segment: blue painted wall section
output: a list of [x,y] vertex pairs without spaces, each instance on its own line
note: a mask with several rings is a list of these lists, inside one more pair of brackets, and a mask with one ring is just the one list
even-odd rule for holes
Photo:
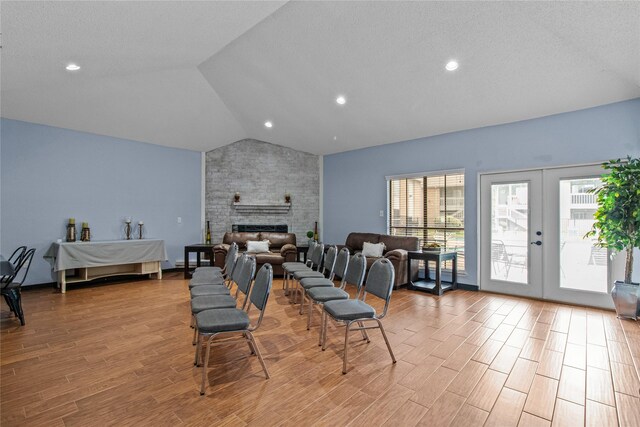
[[462,283],[477,285],[478,177],[480,173],[592,163],[628,155],[640,156],[640,98],[628,101],[525,121],[452,133],[325,156],[324,160],[323,241],[327,243],[343,243],[348,233],[353,231],[386,232],[387,218],[378,216],[381,209],[388,214],[385,176],[431,171],[465,169],[465,236],[466,276],[460,279]]
[[[184,245],[201,241],[201,153],[12,120],[2,119],[0,133],[0,173],[1,179],[0,250],[6,257],[19,245],[35,247],[37,251],[26,284],[51,282],[50,265],[41,257],[52,242],[65,236],[65,227],[69,217],[76,218],[78,232],[83,221],[89,222],[93,240],[114,240],[124,237],[124,217],[131,216],[136,224],[140,219],[144,221],[147,237],[165,239],[169,260],[162,267],[167,268],[173,267],[176,259],[182,259]],[[178,225],[177,217],[182,217],[182,223]]]

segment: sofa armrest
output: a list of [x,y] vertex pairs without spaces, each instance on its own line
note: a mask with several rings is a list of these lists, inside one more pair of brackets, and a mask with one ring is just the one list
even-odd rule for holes
[[395,279],[394,288],[397,288],[416,278],[417,276],[418,263],[412,263],[412,271],[408,271],[407,269],[408,251],[403,249],[395,249],[387,252],[384,256],[392,262],[395,270]]
[[297,260],[297,255],[298,255],[296,246],[292,244],[284,244],[280,250],[280,254],[285,260],[285,262],[293,262]]
[[408,254],[408,251],[403,249],[395,249],[387,252],[384,256],[384,257],[393,261],[397,260],[398,261],[404,261],[406,262]]
[[224,267],[226,258],[230,245],[226,244],[219,244],[214,246],[213,250],[214,252],[214,266],[222,268]]

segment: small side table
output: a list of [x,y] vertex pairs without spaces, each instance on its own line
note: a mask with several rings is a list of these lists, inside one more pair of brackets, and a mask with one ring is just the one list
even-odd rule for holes
[[298,245],[297,248],[297,259],[299,262],[301,253],[303,256],[303,262],[305,262],[306,264],[307,259],[309,246],[307,245]]
[[[411,264],[412,260],[421,260],[425,262],[425,279],[418,278],[418,280],[408,282],[408,288],[430,292],[435,295],[441,296],[443,292],[452,289],[457,289],[457,253],[453,251],[449,252],[423,251],[408,251],[407,266],[409,273],[411,270]],[[443,261],[452,260],[452,282],[441,282],[441,268]],[[435,281],[431,280],[430,276],[428,262],[433,260],[436,264],[435,271]]]
[[218,244],[192,244],[185,246],[184,251],[184,278],[187,279],[191,278],[192,276],[189,265],[189,254],[195,252],[197,255],[196,263],[196,267],[201,267],[201,253],[208,254],[209,258],[210,265],[213,265],[214,259],[214,247]]

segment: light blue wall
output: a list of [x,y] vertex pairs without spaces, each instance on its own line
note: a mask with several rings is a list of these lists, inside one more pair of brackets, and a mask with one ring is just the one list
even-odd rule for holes
[[[629,155],[640,156],[640,98],[629,101],[583,110],[497,126],[481,128],[324,156],[323,240],[330,243],[342,243],[350,231],[386,232],[387,198],[385,176],[410,173],[465,168],[465,250],[467,277],[461,278],[463,283],[477,285],[477,236],[478,174],[484,172],[591,163]],[[386,217],[379,217],[379,210],[384,210]]]
[[[0,172],[1,179],[0,250],[6,258],[19,244],[37,248],[27,284],[51,282],[50,265],[41,257],[52,242],[64,236],[68,217],[75,217],[79,229],[82,221],[89,221],[93,240],[112,240],[122,238],[124,217],[132,216],[135,222],[144,220],[148,237],[165,239],[169,260],[163,268],[172,267],[176,259],[182,259],[184,245],[201,241],[201,153],[187,150],[177,149],[13,120],[1,119]],[[182,217],[182,224],[177,223],[178,216]]]

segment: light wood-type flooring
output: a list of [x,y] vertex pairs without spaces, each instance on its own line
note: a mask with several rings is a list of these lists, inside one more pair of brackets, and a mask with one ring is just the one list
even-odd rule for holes
[[105,284],[73,285],[64,296],[48,288],[22,292],[27,325],[21,328],[2,302],[1,341],[1,426],[213,425],[298,426],[316,425],[337,426],[483,426],[640,426],[640,384],[636,367],[640,364],[640,326],[634,321],[619,321],[612,312],[478,292],[456,290],[439,297],[403,289],[393,293],[390,312],[384,323],[398,361],[392,364],[379,331],[372,331],[369,345],[356,331],[351,338],[349,374],[340,373],[344,328],[331,327],[325,353],[317,346],[319,317],[316,313],[312,330],[306,331],[306,316],[300,316],[282,292],[281,281],[276,279],[263,324],[256,336],[272,377],[266,380],[258,362],[244,343],[213,347],[206,396],[199,396],[200,369],[193,367],[188,286],[179,273],[169,273],[161,280],[140,280]]

